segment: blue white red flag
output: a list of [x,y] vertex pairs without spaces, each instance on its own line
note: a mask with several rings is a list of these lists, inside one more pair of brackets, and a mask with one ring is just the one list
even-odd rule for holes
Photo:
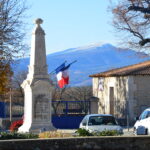
[[63,64],[59,66],[59,67],[55,69],[56,74],[59,87],[62,88],[66,85],[69,84],[69,75],[68,68],[69,68],[71,64],[70,64],[66,66],[64,62]]

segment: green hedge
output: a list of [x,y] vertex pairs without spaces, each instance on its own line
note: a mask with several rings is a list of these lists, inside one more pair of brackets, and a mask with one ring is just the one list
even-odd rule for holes
[[38,138],[38,135],[30,133],[24,133],[10,132],[0,132],[0,140],[13,139],[25,139]]
[[101,132],[97,131],[98,132],[92,132],[92,133],[85,129],[83,129],[79,128],[76,132],[77,135],[80,136],[117,136],[121,134],[117,131],[115,130],[105,130]]

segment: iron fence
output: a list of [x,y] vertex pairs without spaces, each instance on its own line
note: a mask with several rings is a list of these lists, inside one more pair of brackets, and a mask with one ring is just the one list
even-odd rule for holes
[[52,114],[55,115],[84,115],[90,113],[90,101],[52,101]]
[[[52,101],[52,115],[56,116],[65,115],[75,115],[73,116],[80,115],[85,115],[89,113],[90,113],[90,101]],[[22,117],[24,112],[24,106],[20,104],[12,103],[11,111],[12,113],[12,117]],[[10,117],[10,104],[9,102],[5,102],[7,103],[3,103],[5,104],[0,106],[4,108],[2,109],[1,107],[1,110],[3,110],[3,114],[5,114],[2,116],[9,117]]]
[[8,102],[6,103],[5,104],[5,113],[6,117],[10,117],[10,108],[11,110],[12,112],[12,117],[22,117],[24,113],[24,106],[19,104],[12,104],[12,108],[11,108],[10,107],[10,103]]

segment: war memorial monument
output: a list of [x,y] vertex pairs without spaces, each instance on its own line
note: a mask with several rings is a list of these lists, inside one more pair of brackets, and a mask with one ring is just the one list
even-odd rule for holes
[[45,33],[41,26],[41,25],[43,21],[42,19],[36,19],[35,22],[36,26],[32,34],[31,47],[30,62],[28,70],[28,74],[26,79],[21,85],[24,90],[24,118],[23,125],[19,128],[18,132],[34,132],[38,133],[42,131],[54,130],[55,129],[52,124],[51,119],[51,95],[52,87],[49,76],[47,68],[46,59],[45,37]]

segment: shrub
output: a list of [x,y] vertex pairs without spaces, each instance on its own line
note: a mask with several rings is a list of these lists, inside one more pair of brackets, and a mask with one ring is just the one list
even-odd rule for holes
[[19,120],[17,120],[13,122],[12,123],[10,126],[10,131],[17,131],[19,127],[23,124],[23,119]]
[[38,138],[38,135],[30,133],[24,133],[10,132],[0,132],[0,140],[13,139],[25,139]]
[[117,136],[121,134],[117,131],[115,130],[106,130],[99,132],[101,131],[89,132],[88,130],[79,128],[76,132],[78,135],[79,136]]
[[80,136],[93,136],[93,134],[89,132],[89,131],[85,129],[80,128],[75,132]]
[[115,130],[105,130],[101,132],[93,132],[93,135],[96,136],[117,136],[121,134],[117,131]]

